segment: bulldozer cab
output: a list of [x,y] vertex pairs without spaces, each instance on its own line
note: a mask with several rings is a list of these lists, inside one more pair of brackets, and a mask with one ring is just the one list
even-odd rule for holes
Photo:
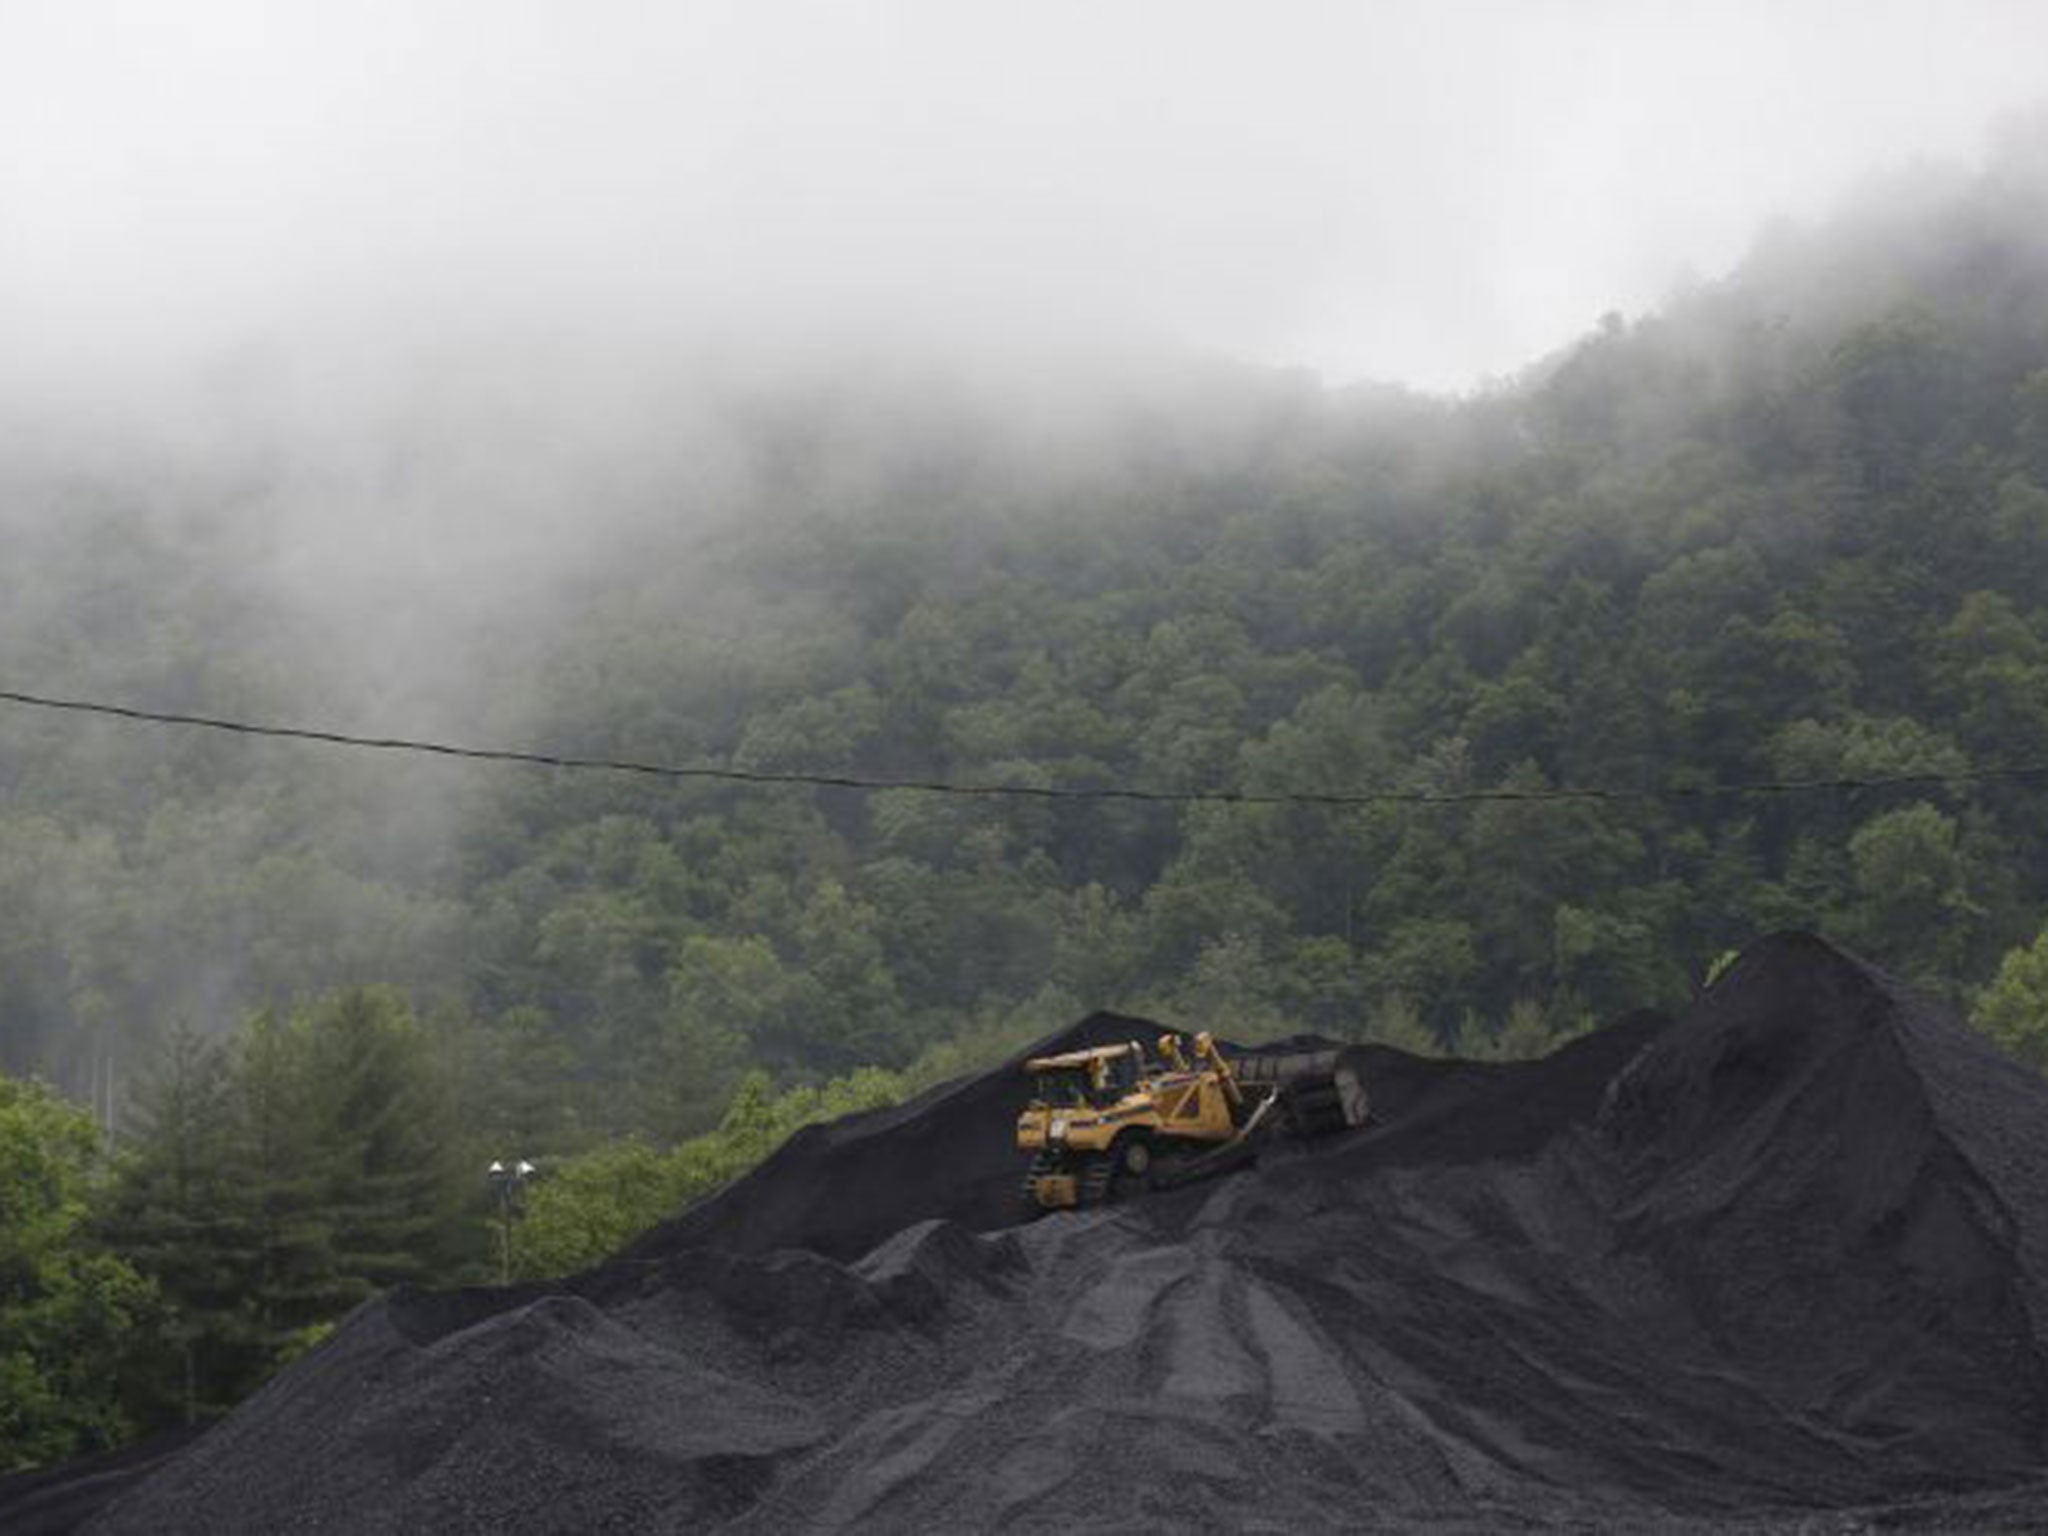
[[1137,1089],[1143,1067],[1136,1044],[1122,1044],[1031,1060],[1026,1067],[1032,1075],[1034,1102],[1065,1108],[1106,1107]]
[[1034,1097],[1055,1107],[1079,1108],[1093,1103],[1093,1089],[1087,1072],[1077,1068],[1049,1069],[1037,1075]]

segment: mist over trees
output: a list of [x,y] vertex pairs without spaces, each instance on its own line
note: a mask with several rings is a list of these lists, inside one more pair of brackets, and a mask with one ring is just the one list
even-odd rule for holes
[[[489,1273],[483,1159],[594,1153],[583,1202],[535,1212],[537,1252],[580,1263],[657,1207],[709,1187],[824,1106],[878,1103],[1098,1006],[1249,1037],[1298,1030],[1474,1053],[1528,1053],[1627,1006],[1682,1003],[1718,955],[1767,929],[1813,926],[1968,1008],[2017,1050],[2043,1058],[2038,953],[2048,913],[2048,777],[1958,778],[2048,760],[2048,158],[2016,144],[1974,181],[1886,187],[1821,231],[1776,231],[1735,275],[1598,328],[1514,382],[1457,402],[1198,360],[1011,386],[925,361],[817,370],[803,386],[701,378],[628,416],[550,445],[525,404],[437,402],[441,425],[361,457],[348,433],[295,460],[289,438],[237,456],[121,445],[82,467],[25,451],[0,480],[15,558],[0,573],[0,684],[139,706],[673,764],[1043,786],[1290,794],[1605,787],[1619,798],[1356,807],[1062,801],[700,783],[412,760],[0,707],[0,1072],[45,1078],[95,1115],[122,1150],[94,1206],[112,1270],[68,1277],[27,1247],[35,1306],[157,1307],[156,1361],[119,1410],[140,1425],[224,1406],[324,1322],[378,1285]],[[417,506],[472,495],[456,533],[412,545],[335,507]],[[92,1121],[32,1089],[9,1090],[5,1115],[50,1117],[83,1171]],[[1710,785],[1912,779],[1816,795],[1699,796]],[[0,1365],[40,1371],[32,1344]]]

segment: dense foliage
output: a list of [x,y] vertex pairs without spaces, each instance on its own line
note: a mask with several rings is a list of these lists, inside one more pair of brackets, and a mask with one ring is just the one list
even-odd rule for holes
[[149,1285],[127,1262],[80,1242],[100,1164],[98,1142],[90,1116],[38,1086],[0,1078],[0,1473],[116,1443],[133,1428],[119,1391],[132,1329],[152,1316],[155,1301]]
[[[137,1431],[202,1422],[224,1411],[329,1332],[349,1307],[394,1283],[447,1284],[566,1274],[596,1262],[668,1214],[748,1170],[803,1124],[893,1103],[955,1063],[938,1057],[911,1075],[866,1069],[841,1080],[777,1093],[759,1072],[743,1078],[717,1128],[667,1148],[629,1137],[564,1161],[547,1160],[506,1200],[480,1174],[507,1140],[507,1123],[468,1097],[475,1070],[459,1025],[419,1018],[390,990],[347,989],[281,1017],[259,1013],[223,1042],[181,1032],[147,1090],[119,1155],[108,1160],[90,1115],[39,1086],[0,1076],[0,1446],[0,1473],[113,1446]],[[543,1126],[527,1121],[524,1144],[547,1139]]]
[[802,1126],[896,1103],[907,1093],[904,1076],[869,1068],[817,1088],[799,1088],[776,1096],[763,1073],[744,1078],[718,1128],[663,1150],[637,1137],[598,1148],[534,1182],[515,1218],[507,1222],[508,1269],[519,1277],[564,1275],[598,1262],[656,1223],[749,1170]]
[[[10,683],[164,708],[501,741],[585,756],[989,784],[1301,795],[1383,790],[1448,797],[1436,805],[1043,800],[668,781],[367,757],[10,710],[0,750],[0,1068],[43,1075],[89,1105],[126,1151],[97,1223],[111,1268],[89,1274],[22,1258],[0,1360],[27,1400],[51,1369],[35,1318],[156,1307],[155,1362],[120,1413],[145,1423],[224,1405],[355,1299],[391,1282],[488,1275],[494,1256],[480,1169],[491,1156],[588,1157],[534,1189],[522,1268],[572,1266],[739,1169],[806,1117],[891,1097],[1094,1007],[1123,1007],[1245,1036],[1296,1028],[1474,1051],[1528,1051],[1623,1006],[1681,1002],[1715,959],[1765,929],[1813,926],[1965,1004],[2014,1048],[2048,1061],[2039,938],[2048,915],[2048,776],[1962,777],[2048,761],[2048,197],[2040,164],[2015,157],[1971,185],[1883,198],[1816,236],[1777,235],[1735,276],[1632,323],[1616,317],[1523,379],[1456,404],[1208,365],[1088,393],[1085,411],[898,374],[721,401],[722,516],[597,513],[551,585],[433,612],[310,622],[280,594],[253,533],[294,486],[270,464],[19,471],[4,484],[21,557],[0,573],[0,671]],[[23,1089],[62,1165],[85,1178],[90,1123]],[[118,1410],[94,1408],[9,1450],[19,1460],[111,1432]],[[7,1251],[48,1254],[78,1206],[68,1193]],[[1715,787],[1819,780],[1828,792],[1721,795]]]

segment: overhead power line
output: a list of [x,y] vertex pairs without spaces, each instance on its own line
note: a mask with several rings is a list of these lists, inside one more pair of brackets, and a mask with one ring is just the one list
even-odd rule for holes
[[1999,780],[2048,779],[2048,764],[1977,768],[1953,771],[1801,780],[1767,780],[1645,789],[1597,787],[1504,788],[1444,791],[1390,789],[1330,792],[1178,791],[1119,786],[1093,787],[988,783],[659,763],[455,744],[404,737],[381,737],[148,709],[0,689],[0,702],[136,722],[187,727],[241,735],[455,759],[646,776],[665,780],[877,791],[896,790],[976,798],[1008,797],[1056,801],[1118,801],[1167,804],[1300,805],[1332,807],[1366,807],[1385,804],[1448,805],[1488,802],[1641,802],[1845,792],[1898,787],[1928,787]]

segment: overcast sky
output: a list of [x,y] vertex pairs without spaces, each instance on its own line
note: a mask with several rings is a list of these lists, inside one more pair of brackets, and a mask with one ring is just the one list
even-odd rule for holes
[[730,4],[605,0],[0,0],[0,333],[20,368],[179,366],[260,338],[390,338],[523,327],[603,334],[720,326],[782,338],[842,330],[920,338],[1142,336],[1325,372],[1455,389],[1516,368],[1588,327],[1603,309],[1644,310],[1684,276],[1723,272],[1770,216],[1817,217],[1864,175],[1918,159],[1975,161],[1998,115],[2048,102],[2048,4],[2038,0],[1495,0],[1244,0],[743,0]]

